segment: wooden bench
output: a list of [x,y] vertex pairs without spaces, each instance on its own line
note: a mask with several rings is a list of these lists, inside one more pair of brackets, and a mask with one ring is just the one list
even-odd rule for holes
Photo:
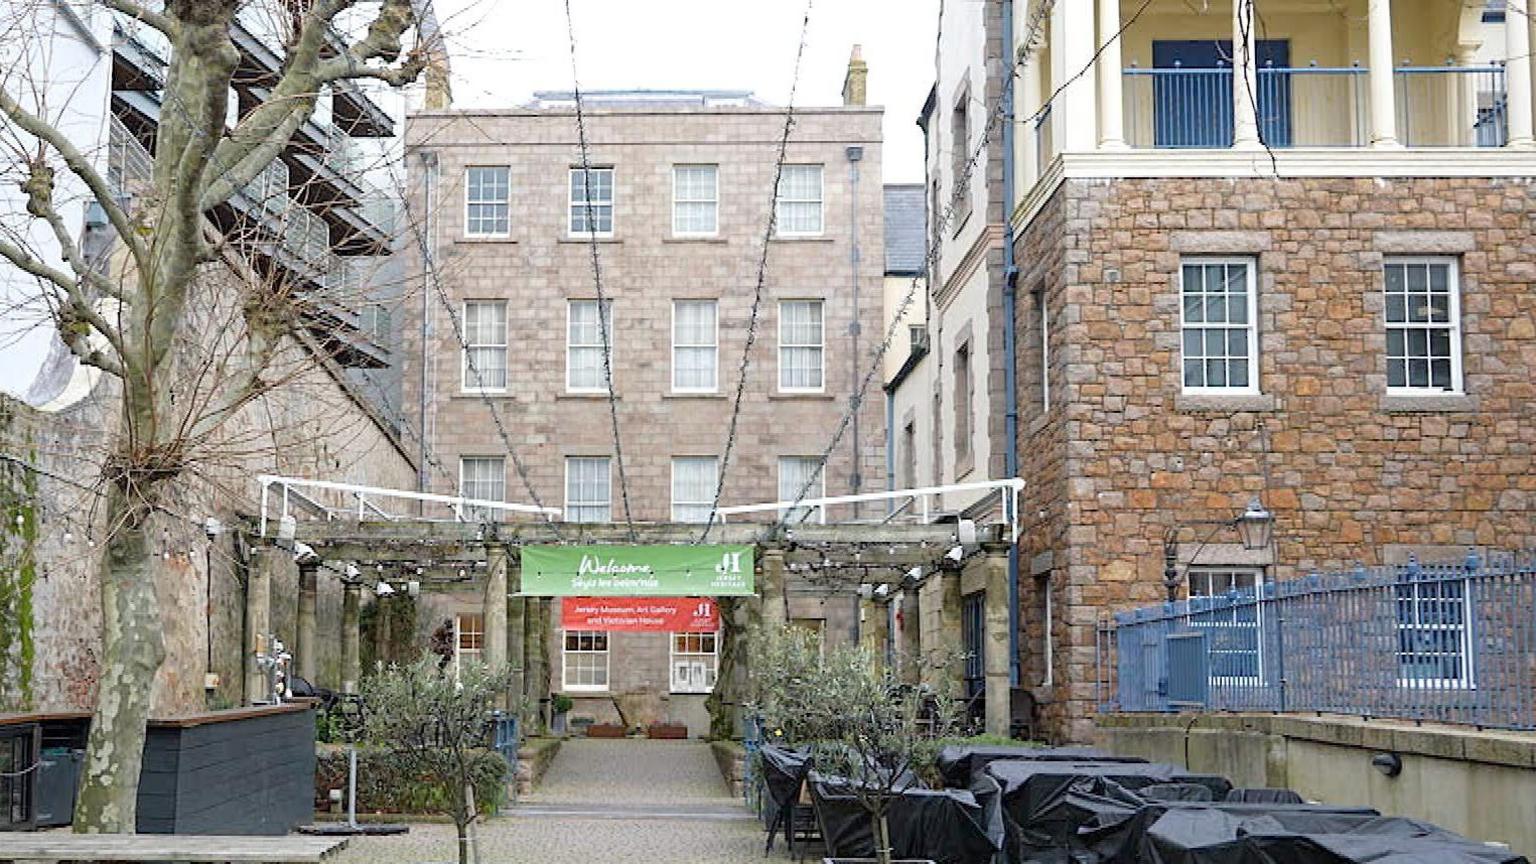
[[0,833],[0,861],[206,862],[212,864],[251,862],[255,864],[315,864],[339,852],[348,843],[346,838],[303,836],[261,837],[255,836],[74,834],[62,832],[32,832],[28,833]]

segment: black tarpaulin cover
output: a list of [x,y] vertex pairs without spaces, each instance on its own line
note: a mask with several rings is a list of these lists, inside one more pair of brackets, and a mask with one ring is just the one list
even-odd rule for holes
[[1231,786],[1224,778],[1191,774],[1176,766],[1160,763],[1022,761],[995,761],[987,765],[985,774],[997,781],[1002,791],[1002,807],[1009,860],[1016,862],[1074,862],[1073,854],[1082,847],[1077,835],[1080,827],[1091,823],[1108,824],[1130,818],[1146,801],[1134,791],[1148,786],[1172,784],[1197,784],[1209,788],[1213,798],[1224,798]]
[[937,759],[939,770],[946,786],[952,788],[966,788],[974,777],[992,761],[1007,760],[1038,761],[1073,761],[1146,762],[1139,757],[1119,756],[1091,747],[1044,747],[993,745],[947,745],[941,749]]
[[764,779],[770,798],[778,808],[795,800],[811,766],[811,756],[809,747],[785,747],[774,745],[764,745],[758,750],[761,755]]
[[[970,790],[935,790],[912,788],[902,791],[890,807],[887,819],[894,856],[898,858],[930,859],[940,864],[990,864],[998,848],[993,838],[1001,834],[999,826],[988,824],[988,810]],[[851,784],[842,778],[828,777],[813,771],[808,782],[829,855],[840,857],[874,857],[874,834],[869,813],[861,806]]]
[[1526,858],[1506,850],[1473,841],[1431,824],[1397,817],[1383,817],[1367,809],[1353,810],[1304,805],[1186,804],[1182,805],[1150,805],[1141,809],[1135,817],[1112,829],[1084,831],[1086,841],[1101,864],[1250,864],[1256,862],[1287,864],[1527,864]]

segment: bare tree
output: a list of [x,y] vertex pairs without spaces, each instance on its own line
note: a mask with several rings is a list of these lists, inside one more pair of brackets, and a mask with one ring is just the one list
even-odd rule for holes
[[[98,4],[157,32],[169,47],[152,163],[143,192],[126,201],[59,122],[25,87],[0,86],[0,111],[19,142],[13,173],[22,191],[27,216],[58,244],[62,267],[11,236],[0,236],[0,257],[38,281],[59,337],[79,361],[116,380],[121,393],[117,424],[104,443],[101,480],[106,528],[101,578],[103,624],[100,680],[74,824],[78,832],[132,832],[136,822],[136,796],[152,685],[165,657],[150,517],[167,509],[173,480],[201,469],[205,445],[262,396],[291,376],[280,370],[283,347],[293,334],[299,302],[278,280],[239,266],[230,249],[242,239],[216,232],[205,215],[255,183],[312,113],[325,85],[367,77],[399,88],[420,76],[434,49],[419,31],[422,0],[375,0],[367,5],[372,20],[348,39],[338,17],[359,13],[357,0],[282,0],[271,5],[289,31],[280,77],[265,99],[228,128],[229,93],[240,55],[231,34],[244,0],[102,0]],[[198,276],[213,264],[233,267],[241,285],[233,306],[242,324],[237,338],[214,338],[195,371],[177,367],[178,347],[191,327],[208,319]],[[111,267],[91,259],[59,213],[62,189],[80,183],[116,235]],[[189,378],[201,383],[188,393]]]

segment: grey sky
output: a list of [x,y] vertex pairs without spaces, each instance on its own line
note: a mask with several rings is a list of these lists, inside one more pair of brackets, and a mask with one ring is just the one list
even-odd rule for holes
[[[570,0],[576,24],[579,72],[583,89],[634,88],[694,88],[749,89],[776,105],[787,101],[805,5],[801,0]],[[922,139],[914,120],[933,81],[933,54],[938,0],[816,0],[812,9],[796,104],[837,105],[851,45],[860,43],[869,66],[869,103],[886,107],[884,183],[922,181]],[[572,83],[564,0],[436,0],[452,56],[455,105],[459,107],[497,107],[522,103],[536,90],[568,89]]]

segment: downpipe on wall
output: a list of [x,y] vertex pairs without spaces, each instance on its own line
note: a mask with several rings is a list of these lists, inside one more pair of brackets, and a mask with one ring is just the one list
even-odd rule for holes
[[[1005,471],[1008,478],[1019,477],[1017,376],[1016,371],[1016,291],[1018,272],[1015,259],[1012,215],[1015,179],[1014,91],[1012,76],[1003,78],[1001,98],[1003,102],[1002,122],[1003,186],[1002,203],[1004,273],[1003,286],[1003,334],[1005,409]],[[1010,686],[1018,686],[1020,682],[1019,548],[1016,536],[1009,547],[1008,565],[1009,657]],[[1013,0],[1002,0],[1001,40],[1006,58],[1013,48]],[[1012,513],[1016,524],[1021,514]]]

